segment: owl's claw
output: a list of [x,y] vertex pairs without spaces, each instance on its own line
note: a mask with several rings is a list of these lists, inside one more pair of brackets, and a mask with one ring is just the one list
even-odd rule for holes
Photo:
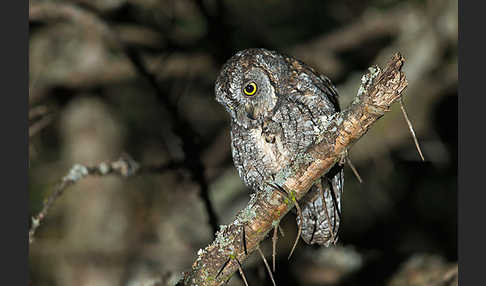
[[360,183],[364,182],[363,181],[357,170],[350,159],[349,157],[350,156],[346,157],[346,161],[350,167],[356,177],[359,182]]
[[[294,202],[295,206],[296,209],[301,221],[303,220],[302,213],[300,206],[298,203],[297,199],[292,193],[288,191],[284,188],[283,187],[278,185],[275,185],[274,184],[281,193],[284,192],[286,193],[286,196],[289,200]],[[290,259],[295,249],[301,235],[302,231],[302,226],[298,224],[298,231],[297,236],[290,253],[288,257],[288,259]]]
[[[298,203],[297,199],[293,193],[288,191],[283,187],[279,185],[271,183],[265,183],[268,185],[272,187],[288,200],[291,202],[294,202],[295,207],[297,211],[297,213],[301,221],[303,221],[302,212],[299,204]],[[299,223],[298,226],[298,231],[297,236],[290,253],[288,257],[288,259],[290,259],[295,249],[301,235],[302,231],[302,227]]]

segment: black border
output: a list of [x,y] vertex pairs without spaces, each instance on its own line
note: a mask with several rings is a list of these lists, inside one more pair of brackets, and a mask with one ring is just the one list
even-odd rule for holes
[[27,178],[28,168],[28,52],[28,1],[1,1],[0,9],[1,13],[0,18],[2,22],[0,26],[0,33],[2,37],[1,46],[1,80],[1,117],[0,121],[2,149],[2,180],[0,222],[2,226],[2,257],[5,263],[2,268],[2,279],[1,284],[8,285],[28,285],[28,182]]
[[485,62],[482,57],[486,48],[483,39],[484,31],[484,10],[479,7],[473,7],[472,3],[483,3],[472,1],[458,1],[459,9],[459,33],[458,52],[459,83],[458,98],[459,116],[458,121],[459,125],[458,134],[458,219],[459,285],[483,285],[484,281],[483,275],[484,271],[484,246],[486,239],[484,232],[485,227],[484,200],[485,194],[484,141],[483,136],[485,128],[484,111],[484,73],[481,69]]

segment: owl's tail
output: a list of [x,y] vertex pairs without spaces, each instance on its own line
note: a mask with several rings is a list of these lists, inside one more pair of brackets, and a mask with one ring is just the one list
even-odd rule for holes
[[320,181],[315,183],[300,203],[302,210],[302,223],[297,215],[297,222],[302,228],[301,238],[308,244],[315,244],[322,245],[327,247],[332,244],[336,243],[338,239],[338,231],[341,218],[341,201],[343,190],[344,176],[342,167],[336,164],[327,174],[321,177]]

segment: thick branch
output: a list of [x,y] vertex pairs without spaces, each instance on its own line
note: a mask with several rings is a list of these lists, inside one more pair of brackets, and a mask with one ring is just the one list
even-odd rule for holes
[[[269,182],[268,188],[264,191],[253,194],[247,207],[238,213],[234,221],[229,226],[222,226],[214,241],[203,250],[199,250],[191,271],[186,273],[183,279],[179,284],[186,285],[220,285],[227,281],[238,268],[238,262],[244,261],[258,246],[260,242],[264,240],[267,234],[286,214],[294,205],[293,200],[302,198],[315,181],[328,171],[335,164],[342,158],[348,148],[362,136],[363,136],[375,121],[383,116],[393,103],[399,99],[407,84],[405,75],[400,71],[405,59],[397,53],[392,58],[385,70],[381,71],[378,67],[369,68],[369,72],[364,76],[356,97],[349,107],[330,119],[330,124],[321,127],[321,135],[317,143],[304,154],[298,154],[292,164],[286,167],[275,176],[275,182]],[[280,185],[291,192],[291,200],[283,196],[281,192],[272,188],[270,184]],[[243,247],[242,228],[245,228],[247,256]]]

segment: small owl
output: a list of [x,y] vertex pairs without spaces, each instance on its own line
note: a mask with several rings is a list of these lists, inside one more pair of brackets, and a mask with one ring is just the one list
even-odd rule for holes
[[[329,79],[295,58],[264,49],[249,49],[238,52],[225,63],[216,81],[215,88],[216,100],[223,105],[231,117],[231,141],[233,161],[243,182],[253,192],[263,191],[267,183],[272,183],[274,175],[294,160],[298,154],[307,150],[317,139],[321,128],[329,122],[334,114],[340,111],[337,91]],[[298,216],[296,221],[302,228],[301,236],[306,243],[328,246],[337,242],[337,235],[341,214],[341,199],[343,188],[343,168],[337,164],[330,171],[314,184],[304,198],[299,203],[302,209],[302,222]]]

